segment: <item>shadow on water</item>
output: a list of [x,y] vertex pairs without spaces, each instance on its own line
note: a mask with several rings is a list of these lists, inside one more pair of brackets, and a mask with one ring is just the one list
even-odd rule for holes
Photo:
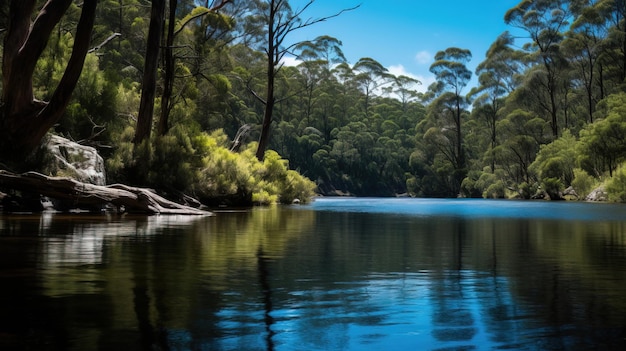
[[626,342],[626,221],[615,217],[624,207],[604,206],[599,218],[574,216],[586,207],[541,207],[542,217],[527,217],[521,204],[495,202],[507,216],[470,216],[471,212],[488,205],[481,202],[449,202],[460,214],[448,215],[443,202],[427,210],[422,202],[364,200],[361,205],[355,200],[325,200],[308,207],[281,207],[222,213],[210,218],[41,216],[0,217],[0,349],[75,350],[95,349],[104,350],[360,350],[399,349],[448,350],[481,349],[544,350],[622,350]]

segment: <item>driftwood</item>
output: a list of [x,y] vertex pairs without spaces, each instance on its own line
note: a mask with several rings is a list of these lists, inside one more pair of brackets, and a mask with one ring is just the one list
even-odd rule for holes
[[123,208],[125,212],[156,214],[203,215],[211,215],[211,212],[206,211],[179,204],[161,197],[149,189],[117,184],[102,186],[79,182],[73,179],[64,177],[51,177],[35,172],[28,172],[21,174],[16,174],[0,169],[0,187],[38,194],[51,198],[70,202],[76,207],[111,204],[119,208]]

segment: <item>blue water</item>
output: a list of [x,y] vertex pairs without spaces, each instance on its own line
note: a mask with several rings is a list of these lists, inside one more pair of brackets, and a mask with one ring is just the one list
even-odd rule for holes
[[0,217],[0,350],[354,350],[626,350],[626,222],[623,205],[536,201],[319,198],[312,205],[260,208],[238,212],[222,212],[213,217],[188,217],[72,216],[51,214]]
[[432,216],[445,216],[465,218],[529,218],[567,220],[617,221],[626,219],[626,205],[617,204],[549,201],[539,200],[535,201],[509,200],[461,199],[433,199],[411,198],[318,198],[310,207],[317,211],[358,212],[365,213],[380,213],[427,217]]

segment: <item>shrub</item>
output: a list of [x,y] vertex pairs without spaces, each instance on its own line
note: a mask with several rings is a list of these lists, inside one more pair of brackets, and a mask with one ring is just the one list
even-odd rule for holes
[[563,185],[559,178],[543,178],[541,185],[546,194],[550,197],[551,200],[557,200],[562,199],[561,192]]
[[505,196],[505,186],[503,181],[501,180],[496,180],[494,183],[490,184],[487,188],[483,193],[483,198],[490,198],[494,199],[499,198],[504,198]]
[[562,136],[549,144],[542,145],[534,161],[529,167],[529,171],[537,175],[539,179],[554,178],[561,180],[562,184],[570,185],[574,176],[573,171],[576,165],[576,138],[566,129]]
[[585,171],[577,167],[574,171],[574,178],[571,185],[574,189],[578,195],[580,199],[584,199],[594,188],[595,182],[594,178]]
[[144,186],[193,194],[209,205],[249,205],[253,202],[259,204],[292,203],[297,199],[304,204],[314,196],[315,184],[295,171],[288,169],[288,162],[275,152],[269,149],[263,162],[259,162],[255,155],[256,143],[252,143],[240,153],[231,152],[228,148],[230,141],[221,129],[209,134],[174,126],[166,136],[158,136],[134,146],[132,142],[134,131],[131,127],[122,134],[120,145],[107,162],[108,167],[115,174],[114,179],[123,179]]
[[461,192],[466,195],[471,195],[471,197],[476,197],[481,196],[484,198],[504,198],[506,194],[505,193],[506,186],[502,179],[502,175],[500,171],[496,171],[496,173],[491,173],[487,167],[482,172],[476,171],[471,171],[461,184]]
[[608,195],[609,201],[616,202],[626,202],[626,169],[623,165],[614,172],[613,177],[609,179],[606,183],[606,190]]
[[534,186],[527,183],[527,182],[523,182],[518,185],[518,190],[519,196],[523,199],[529,199],[534,195],[536,194],[538,189],[536,183]]

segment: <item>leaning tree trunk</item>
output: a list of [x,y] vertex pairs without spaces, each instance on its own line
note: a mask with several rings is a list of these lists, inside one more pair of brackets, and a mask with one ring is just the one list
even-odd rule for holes
[[39,101],[34,97],[32,79],[38,60],[46,46],[52,32],[71,4],[73,0],[48,0],[45,4],[32,24],[30,20],[37,0],[12,0],[10,6],[9,25],[5,40],[2,65],[3,81],[3,90],[0,119],[0,151],[2,158],[7,161],[19,161],[38,147],[44,135],[57,123],[64,113],[81,74],[85,58],[88,51],[95,18],[97,0],[84,0],[74,39],[74,46],[68,64],[60,81],[48,102]]

